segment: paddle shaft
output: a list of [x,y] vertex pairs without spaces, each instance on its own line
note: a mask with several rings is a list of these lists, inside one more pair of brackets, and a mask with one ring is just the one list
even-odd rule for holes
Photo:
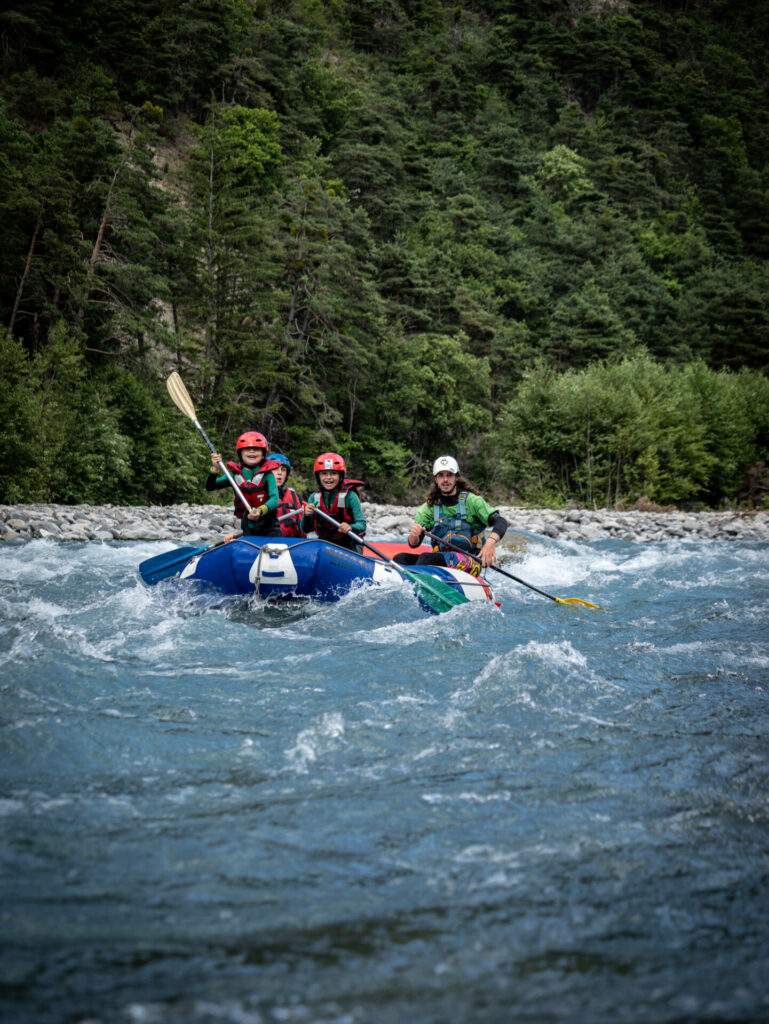
[[[417,586],[424,588],[428,585],[428,580],[423,580],[416,574],[404,569],[401,565],[351,530],[344,535],[352,537],[356,541],[373,552],[381,559],[393,567],[403,579]],[[458,592],[442,581],[430,580],[431,586],[445,588],[455,596]],[[339,522],[315,506],[316,512],[330,523],[338,527]],[[468,600],[463,593],[463,603]],[[445,602],[447,596],[442,598]]]
[[[492,564],[490,567],[501,574],[526,587],[557,603],[577,603],[584,604],[590,607],[598,607],[587,602],[584,602],[578,599],[562,599],[554,596],[516,576]],[[464,554],[480,564],[482,564],[482,560],[477,556],[463,549],[457,547],[437,536],[430,531],[424,532],[436,543],[440,546],[447,548],[458,553]]]
[[[414,588],[420,601],[431,610],[439,613],[447,611],[456,606],[468,602],[469,598],[461,591],[456,589],[444,581],[435,579],[429,575],[423,576],[405,569],[394,560],[388,557],[377,548],[349,529],[344,535],[349,536],[362,545],[370,550],[394,569],[402,579],[410,583]],[[339,522],[315,506],[316,512],[334,526],[339,527]]]
[[[245,507],[249,509],[252,507],[234,479],[223,460],[220,459],[219,465],[236,494]],[[215,454],[216,450],[200,424],[195,417],[193,423],[201,435],[210,450],[211,454]]]
[[[374,552],[378,557],[392,565],[405,579],[406,577],[400,565],[392,559],[388,558],[385,554],[375,547],[351,530],[345,533],[359,543]],[[316,513],[333,525],[339,527],[339,522],[335,519],[315,506]]]

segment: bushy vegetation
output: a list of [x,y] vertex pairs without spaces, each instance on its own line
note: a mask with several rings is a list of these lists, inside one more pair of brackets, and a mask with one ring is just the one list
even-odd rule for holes
[[4,446],[0,455],[0,500],[123,502],[202,500],[207,451],[164,393],[168,371],[179,369],[208,432],[226,452],[246,426],[263,430],[305,475],[319,449],[338,448],[377,498],[404,499],[422,491],[426,469],[440,449],[454,451],[473,482],[504,500],[629,504],[644,494],[657,502],[715,504],[738,501],[748,467],[769,459],[767,384],[769,365],[769,58],[763,45],[769,20],[764,6],[733,0],[636,0],[591,5],[562,0],[445,3],[440,0],[169,0],[29,1],[0,12],[0,315],[7,334],[0,343]]
[[500,413],[504,477],[523,501],[562,504],[575,497],[587,505],[621,505],[643,494],[663,503],[711,505],[727,494],[737,494],[744,480],[744,464],[757,462],[769,444],[769,379],[748,371],[711,370],[702,361],[666,366],[642,352],[618,360],[594,363],[583,371],[569,370],[559,375],[550,368],[532,370],[522,382],[515,399]]

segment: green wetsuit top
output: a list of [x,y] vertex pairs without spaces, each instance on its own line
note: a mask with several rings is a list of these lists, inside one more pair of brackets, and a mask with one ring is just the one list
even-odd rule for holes
[[[480,533],[488,526],[490,521],[497,514],[497,510],[493,508],[479,495],[468,492],[466,499],[466,513],[467,519],[473,529]],[[414,521],[429,531],[434,530],[434,507],[425,502],[417,510]],[[450,517],[456,514],[458,509],[458,495],[450,497],[451,505],[441,501],[440,508],[442,516]]]
[[[353,520],[350,524],[351,530],[359,534],[366,530],[366,522],[359,497],[354,490],[348,490],[345,500],[347,509]],[[306,533],[314,530],[315,518],[313,514],[305,514],[302,518],[302,531]],[[329,508],[333,504],[340,487],[325,493],[326,504]],[[312,500],[312,493],[308,501]],[[315,490],[314,494],[320,493]]]

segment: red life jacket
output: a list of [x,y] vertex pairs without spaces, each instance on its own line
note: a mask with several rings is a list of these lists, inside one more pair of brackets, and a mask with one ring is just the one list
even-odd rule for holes
[[[266,473],[276,468],[280,464],[267,458],[256,467],[256,471],[251,480],[247,481],[241,472],[244,468],[243,463],[228,462],[227,466],[241,491],[251,507],[259,506],[266,502],[268,495],[268,488],[264,478]],[[234,506],[235,514],[239,519],[246,510],[238,495],[234,492]]]
[[[353,489],[357,495],[357,486],[366,486],[362,480],[345,479],[336,494],[330,507],[326,503],[326,491],[321,490],[312,494],[308,500],[312,504],[316,505],[328,515],[340,522],[345,522],[351,525],[354,519],[347,507],[346,500],[347,493]],[[319,515],[315,515],[313,529],[319,538],[331,541],[337,540],[344,535]],[[359,536],[365,536],[364,529]]]
[[[302,500],[295,490],[286,485],[280,498],[277,513],[279,517],[297,509],[302,509],[304,504]],[[302,515],[296,515],[289,519],[282,521],[280,525],[283,535],[291,537],[301,537],[305,536],[301,529]]]

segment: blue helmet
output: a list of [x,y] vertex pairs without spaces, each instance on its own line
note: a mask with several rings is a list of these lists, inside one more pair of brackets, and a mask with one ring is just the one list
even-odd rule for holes
[[292,467],[290,461],[286,455],[280,454],[271,453],[269,457],[271,461],[276,462],[285,466],[290,473]]

